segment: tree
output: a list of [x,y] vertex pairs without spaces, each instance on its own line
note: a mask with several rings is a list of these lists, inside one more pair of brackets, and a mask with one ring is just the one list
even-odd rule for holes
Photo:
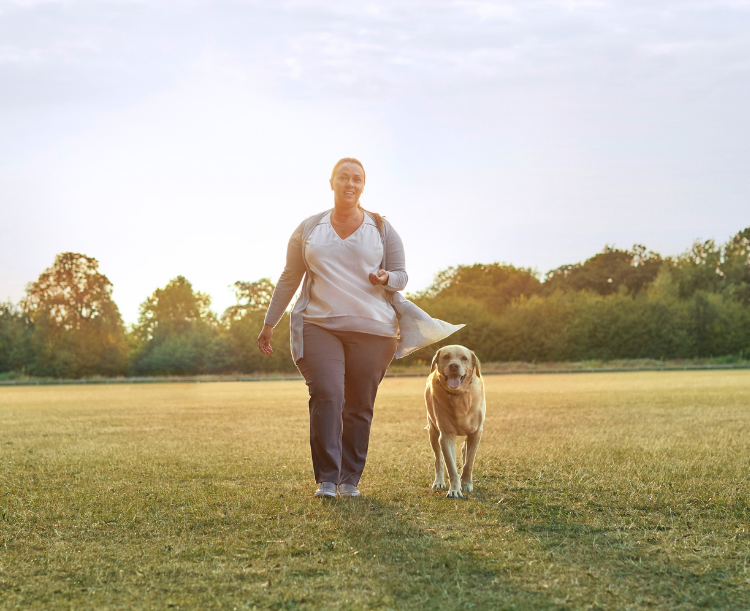
[[11,372],[24,373],[30,371],[33,366],[32,338],[34,327],[28,316],[23,310],[8,303],[0,303],[0,373]]
[[222,316],[231,369],[238,372],[249,373],[264,371],[294,371],[295,367],[289,348],[289,324],[287,313],[275,328],[273,339],[274,353],[268,357],[261,355],[257,347],[257,337],[263,325],[266,312],[275,287],[268,277],[252,282],[237,281],[233,284],[237,304],[226,309]]
[[414,298],[422,302],[426,299],[437,299],[468,298],[482,304],[491,312],[499,313],[515,300],[523,296],[527,297],[540,292],[541,285],[533,270],[495,262],[488,264],[460,265],[456,267],[450,267],[437,273],[433,284]]
[[633,257],[632,262],[632,268],[625,281],[625,285],[631,295],[637,294],[651,284],[656,278],[662,268],[664,261],[660,254],[647,250],[645,246],[637,244],[630,251]]
[[238,281],[234,283],[233,288],[237,301],[236,305],[228,307],[222,316],[223,320],[239,320],[251,313],[265,312],[271,300],[274,289],[274,285],[269,278],[264,278],[257,281],[251,282]]
[[588,290],[601,295],[615,294],[621,286],[625,287],[628,293],[634,295],[655,279],[662,264],[661,256],[646,249],[643,245],[634,245],[632,251],[621,250],[606,245],[603,251],[581,264],[565,265],[549,272],[545,277],[544,292],[549,295],[556,290]]
[[172,280],[163,288],[158,289],[140,305],[139,318],[131,333],[131,344],[133,371],[138,374],[154,375],[218,373],[224,370],[226,361],[215,314],[210,310],[211,299],[208,295],[194,290],[191,283],[181,275]]
[[750,305],[750,226],[731,238],[724,247],[722,261],[719,267],[719,272],[725,280],[725,294],[742,302],[746,305]]
[[709,293],[719,292],[725,283],[721,273],[720,266],[722,262],[722,249],[715,244],[714,240],[700,241],[696,240],[688,251],[668,262],[672,268],[672,273],[679,287],[680,299],[687,299],[691,297],[698,291],[703,291]]
[[34,357],[34,373],[62,377],[78,377],[97,374],[118,375],[125,371],[127,352],[124,326],[118,309],[112,298],[112,284],[106,276],[99,272],[99,262],[95,259],[79,253],[66,252],[57,255],[52,266],[43,272],[37,281],[28,285],[23,307],[34,326],[32,342]]

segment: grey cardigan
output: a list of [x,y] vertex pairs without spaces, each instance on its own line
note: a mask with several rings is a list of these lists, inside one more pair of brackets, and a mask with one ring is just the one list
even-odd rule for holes
[[[465,325],[454,325],[432,318],[398,292],[404,288],[408,279],[404,265],[405,258],[402,241],[388,221],[384,219],[384,225],[381,237],[383,244],[383,259],[380,267],[389,272],[389,281],[384,287],[396,312],[399,325],[399,339],[395,358],[401,358],[418,349],[447,337]],[[296,229],[289,240],[285,267],[276,285],[264,322],[274,327],[278,324],[302,280],[302,290],[292,310],[290,317],[290,337],[291,351],[294,362],[303,357],[303,314],[310,299],[311,276],[305,257],[305,245],[310,234],[322,219],[331,209],[306,218]]]

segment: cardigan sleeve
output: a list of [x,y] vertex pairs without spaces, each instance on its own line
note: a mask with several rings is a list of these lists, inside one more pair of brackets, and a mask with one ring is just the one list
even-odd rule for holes
[[405,254],[402,240],[391,224],[386,221],[385,254],[384,258],[385,262],[385,268],[389,273],[389,278],[387,284],[383,286],[387,291],[394,292],[400,291],[405,288],[408,281],[408,275],[405,268]]
[[275,287],[265,318],[265,323],[275,327],[281,319],[299,286],[306,270],[302,254],[302,239],[305,222],[304,220],[291,236],[288,245],[285,267]]

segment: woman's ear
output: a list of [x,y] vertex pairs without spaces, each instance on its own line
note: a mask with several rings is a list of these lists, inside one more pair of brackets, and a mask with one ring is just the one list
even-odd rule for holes
[[483,377],[481,375],[481,371],[480,362],[476,355],[472,350],[471,352],[474,370],[475,374],[479,377]]
[[432,360],[430,372],[434,371],[437,365],[437,364],[441,350],[439,349],[435,354]]

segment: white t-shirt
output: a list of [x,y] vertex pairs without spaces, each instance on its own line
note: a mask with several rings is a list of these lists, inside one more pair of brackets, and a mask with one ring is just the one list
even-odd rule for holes
[[365,213],[363,222],[353,234],[342,241],[332,226],[328,212],[311,232],[305,245],[305,256],[311,276],[310,300],[302,314],[304,321],[327,329],[360,332],[383,336],[394,337],[398,336],[398,324],[396,314],[388,299],[388,291],[382,286],[372,285],[369,280],[369,273],[377,273],[383,258],[383,247],[380,234],[373,220]]

